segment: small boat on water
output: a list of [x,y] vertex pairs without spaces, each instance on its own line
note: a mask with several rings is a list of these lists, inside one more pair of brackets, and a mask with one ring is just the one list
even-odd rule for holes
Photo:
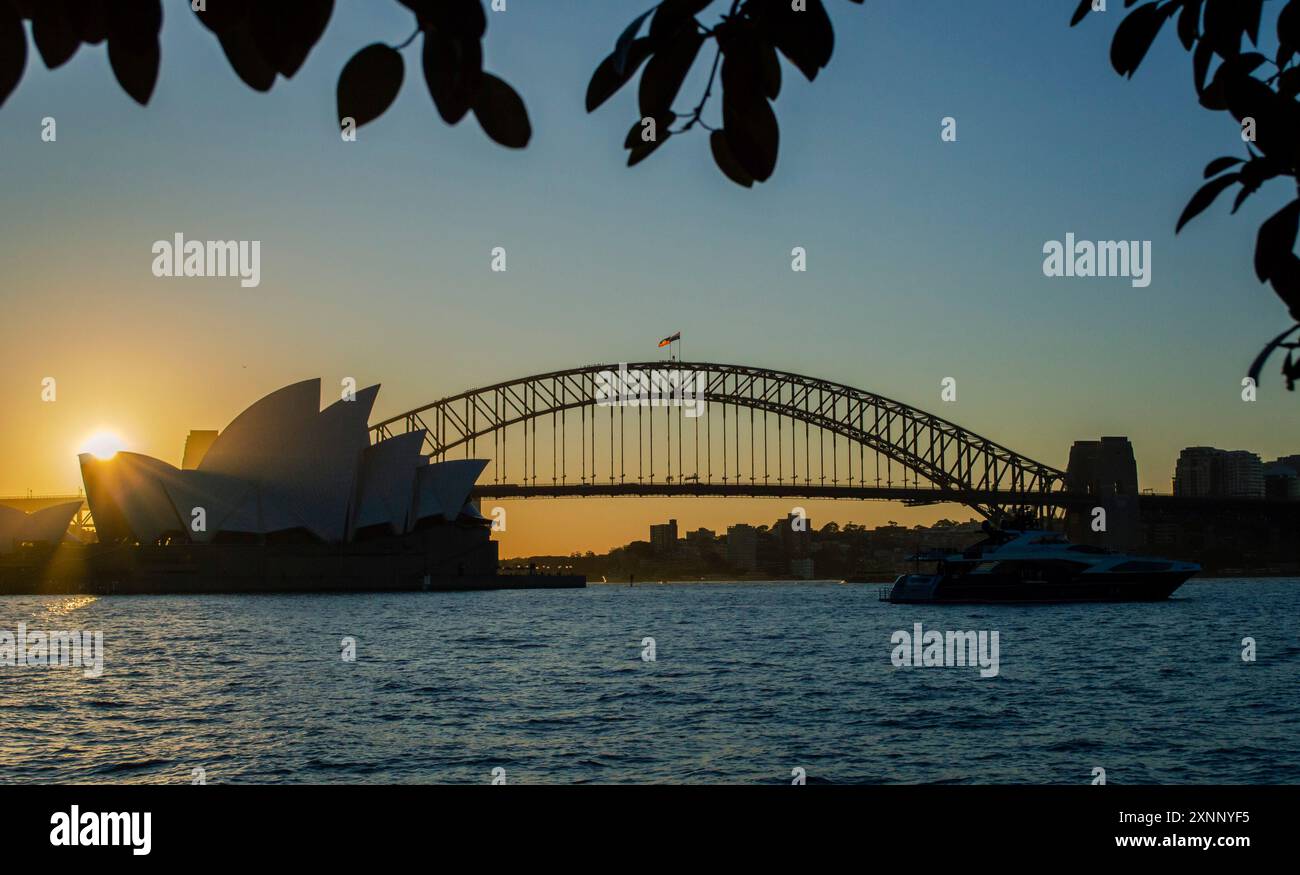
[[881,591],[882,600],[898,603],[1035,603],[1149,601],[1164,600],[1201,569],[1198,564],[1157,558],[1134,556],[1084,544],[1073,544],[1057,532],[1032,530],[987,528],[987,538],[961,552],[931,551],[910,557],[912,561],[936,564],[933,574],[916,573],[900,575],[891,587]]

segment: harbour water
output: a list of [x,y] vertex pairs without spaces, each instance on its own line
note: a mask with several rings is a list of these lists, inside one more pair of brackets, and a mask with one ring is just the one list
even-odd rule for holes
[[[105,654],[102,675],[68,667],[0,666],[0,782],[489,783],[495,774],[512,784],[592,782],[788,783],[800,768],[810,783],[1090,783],[1100,767],[1109,783],[1300,783],[1300,580],[1191,580],[1168,603],[1037,606],[946,606],[881,604],[876,586],[829,583],[594,585],[584,590],[356,595],[0,597],[0,630],[102,630]],[[978,667],[895,667],[891,635],[924,629],[998,632],[997,676],[982,678]],[[344,638],[355,639],[355,661],[344,660]],[[1242,660],[1245,638],[1254,640],[1255,661]]]

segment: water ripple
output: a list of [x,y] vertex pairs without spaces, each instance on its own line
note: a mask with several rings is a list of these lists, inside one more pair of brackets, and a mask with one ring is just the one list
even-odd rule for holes
[[[1300,581],[1205,581],[1191,581],[1168,604],[1018,607],[900,606],[877,603],[874,587],[825,585],[665,585],[537,592],[235,597],[0,597],[0,630],[80,627],[104,632],[106,659],[101,678],[62,668],[0,667],[0,781],[189,783],[200,768],[207,782],[324,783],[490,782],[499,766],[510,783],[674,782],[787,783],[802,768],[809,783],[1088,783],[1099,766],[1111,783],[1300,783],[1300,709],[1295,692]],[[1000,673],[985,680],[974,667],[894,668],[890,636],[919,622],[927,629],[999,631]],[[344,636],[356,638],[356,662],[339,658]],[[641,660],[643,637],[655,638],[657,661]],[[1246,637],[1256,640],[1257,661],[1240,659]]]

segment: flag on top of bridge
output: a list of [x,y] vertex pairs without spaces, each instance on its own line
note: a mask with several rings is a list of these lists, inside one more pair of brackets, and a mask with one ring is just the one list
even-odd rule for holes
[[679,331],[661,340],[658,345],[659,348],[670,345],[673,342],[681,340],[681,332]]

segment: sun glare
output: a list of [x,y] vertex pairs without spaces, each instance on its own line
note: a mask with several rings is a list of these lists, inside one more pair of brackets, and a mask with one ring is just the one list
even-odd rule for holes
[[81,452],[89,453],[102,460],[110,459],[118,452],[125,449],[125,442],[115,433],[108,430],[99,430],[86,439],[82,445]]

